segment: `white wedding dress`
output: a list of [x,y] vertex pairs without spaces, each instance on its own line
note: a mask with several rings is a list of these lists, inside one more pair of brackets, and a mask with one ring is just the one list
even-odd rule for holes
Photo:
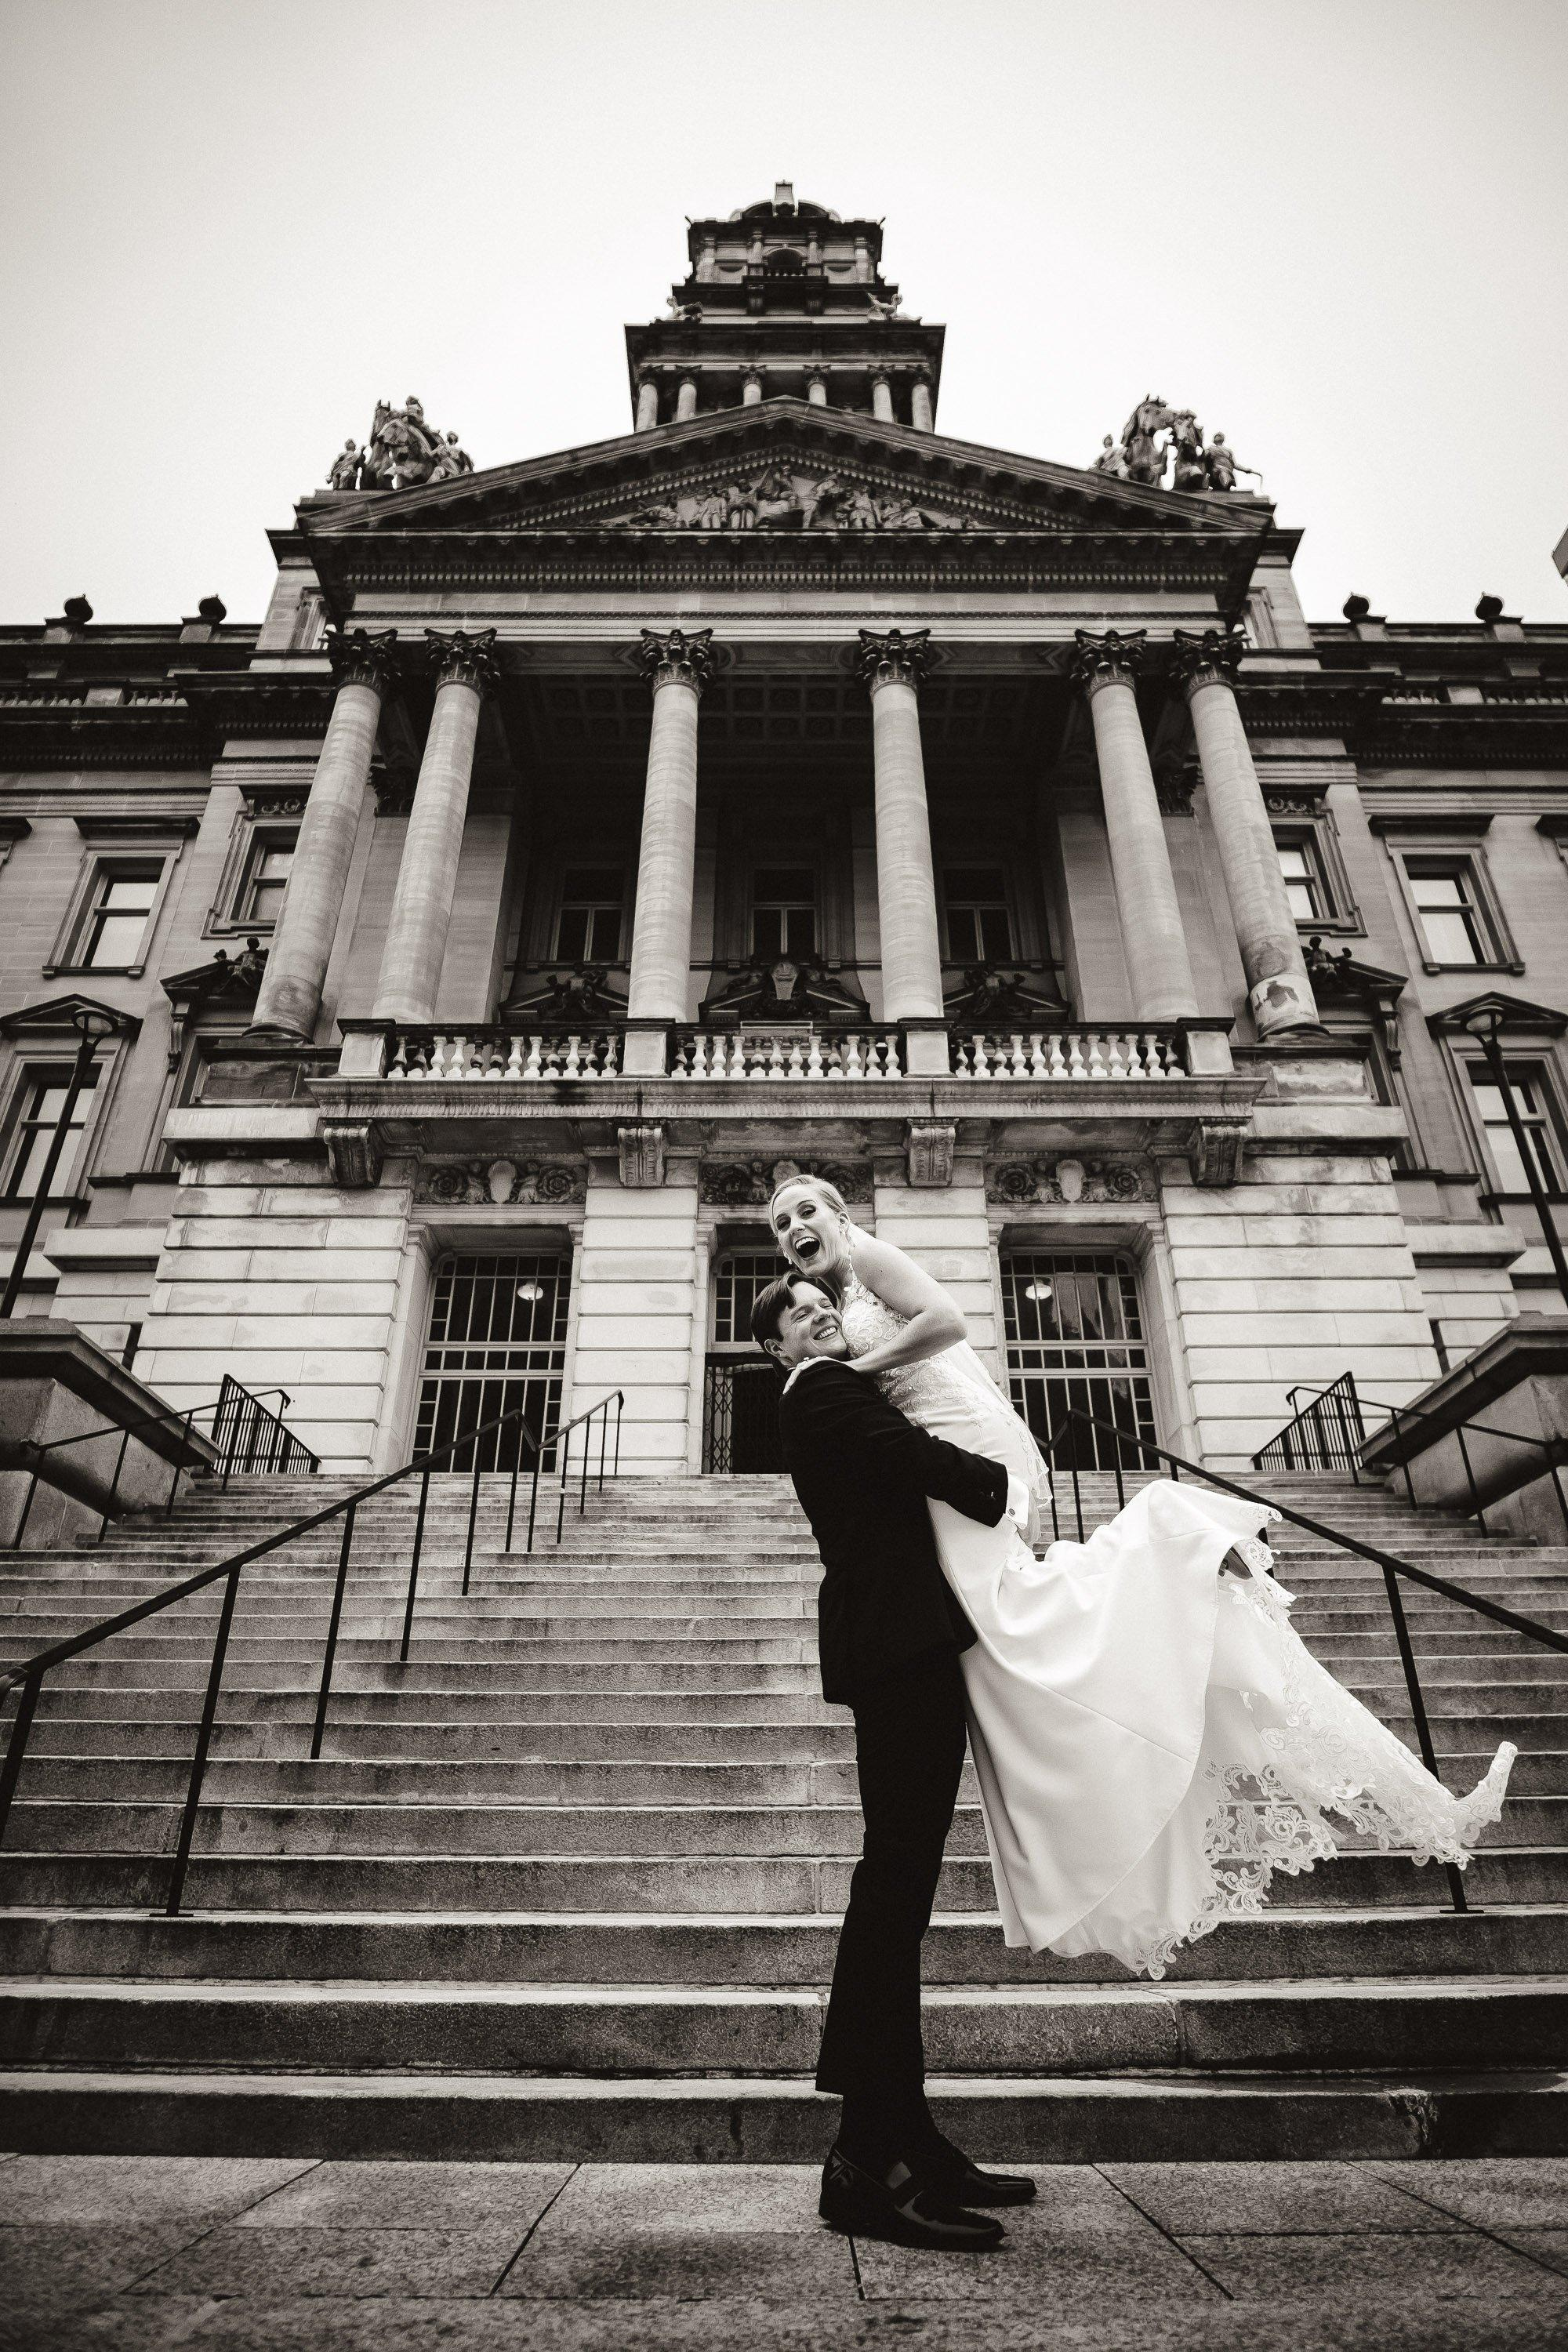
[[[1084,1543],[1056,1541],[1038,1560],[1009,1520],[986,1528],[937,1500],[929,1504],[942,1568],[979,1636],[962,1659],[988,1848],[1007,1943],[1072,1956],[1103,1951],[1157,1979],[1179,1945],[1263,1907],[1274,1872],[1300,1873],[1341,1852],[1329,1813],[1415,1859],[1465,1863],[1482,1828],[1500,1815],[1515,1748],[1505,1743],[1477,1788],[1456,1799],[1363,1705],[1312,1657],[1289,1622],[1290,1595],[1273,1580],[1260,1529],[1274,1515],[1266,1505],[1164,1479],[1147,1485]],[[1047,1498],[1046,1469],[1029,1430],[967,1346],[877,1375],[879,1387],[910,1419],[940,1437],[1002,1462]],[[887,1342],[906,1321],[851,1277],[842,1320],[853,1354]],[[1249,1565],[1248,1578],[1218,1572],[1233,1548]]]

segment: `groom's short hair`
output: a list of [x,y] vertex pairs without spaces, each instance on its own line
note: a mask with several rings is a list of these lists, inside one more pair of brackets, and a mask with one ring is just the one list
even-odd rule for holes
[[833,1303],[837,1304],[837,1286],[821,1275],[792,1267],[766,1286],[758,1296],[752,1307],[750,1328],[752,1339],[765,1355],[770,1341],[778,1339],[780,1324],[796,1286],[804,1283],[818,1290]]

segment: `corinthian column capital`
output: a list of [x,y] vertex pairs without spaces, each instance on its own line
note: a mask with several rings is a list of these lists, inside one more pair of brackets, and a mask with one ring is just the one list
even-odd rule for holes
[[1121,632],[1112,629],[1100,635],[1079,628],[1075,632],[1076,648],[1070,663],[1071,675],[1091,698],[1100,688],[1111,684],[1133,685],[1146,652],[1146,631]]
[[1234,685],[1247,641],[1246,630],[1235,625],[1224,628],[1215,627],[1200,633],[1175,630],[1173,639],[1173,674],[1189,695],[1198,686],[1215,683]]
[[645,679],[654,690],[673,683],[685,684],[700,695],[711,674],[711,628],[688,633],[678,628],[663,633],[643,628],[635,658]]
[[330,627],[326,635],[326,649],[337,685],[365,685],[385,697],[395,685],[396,630],[371,633],[363,628],[349,630]]
[[493,691],[499,681],[499,669],[492,654],[498,632],[493,628],[476,632],[455,631],[447,633],[428,629],[425,632],[430,665],[435,673],[437,688],[452,682],[466,685],[481,693]]
[[860,680],[873,694],[879,687],[897,683],[917,688],[923,678],[930,662],[930,629],[926,628],[907,633],[896,627],[881,633],[861,629],[856,667]]

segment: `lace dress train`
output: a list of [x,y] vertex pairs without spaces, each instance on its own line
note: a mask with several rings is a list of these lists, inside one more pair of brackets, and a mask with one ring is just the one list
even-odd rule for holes
[[[1385,1848],[1463,1865],[1483,1828],[1500,1814],[1514,1750],[1505,1744],[1475,1790],[1458,1799],[1309,1652],[1290,1623],[1291,1597],[1268,1575],[1268,1507],[1188,1484],[1153,1481],[1083,1543],[1057,1542],[1038,1559],[1008,1522],[985,1529],[937,1501],[930,1506],[942,1563],[979,1637],[963,1657],[973,1756],[997,1899],[1007,1942],[1071,1956],[1104,1951],[1156,1978],[1181,1944],[1263,1907],[1275,1872],[1300,1873],[1343,1850],[1331,1816]],[[879,1376],[900,1409],[939,1435],[1004,1462],[1040,1491],[1043,1467],[1029,1432],[969,1349]],[[858,1353],[888,1338],[902,1320],[856,1284],[845,1306],[845,1328]],[[1218,1573],[1233,1548],[1248,1564],[1246,1579]]]

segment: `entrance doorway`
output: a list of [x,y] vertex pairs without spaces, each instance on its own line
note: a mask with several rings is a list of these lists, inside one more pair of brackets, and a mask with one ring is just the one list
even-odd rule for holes
[[1052,1466],[1107,1469],[1152,1467],[1130,1438],[1155,1438],[1151,1381],[1135,1274],[1130,1262],[1111,1255],[1014,1250],[1004,1255],[1001,1270],[1009,1387],[1015,1403],[1040,1441],[1075,1407],[1128,1433],[1125,1437],[1076,1425],[1056,1450]]
[[710,1337],[705,1373],[703,1468],[710,1475],[773,1474],[784,1469],[776,1409],[783,1381],[774,1364],[759,1352],[750,1336],[750,1318],[756,1297],[784,1270],[777,1252],[768,1248],[734,1248],[718,1256],[714,1267]]
[[[519,1407],[535,1437],[543,1444],[559,1423],[570,1290],[570,1260],[559,1253],[501,1255],[447,1255],[437,1267],[415,1446],[421,1454]],[[447,1466],[456,1471],[530,1469],[533,1458],[519,1422],[457,1448]]]

